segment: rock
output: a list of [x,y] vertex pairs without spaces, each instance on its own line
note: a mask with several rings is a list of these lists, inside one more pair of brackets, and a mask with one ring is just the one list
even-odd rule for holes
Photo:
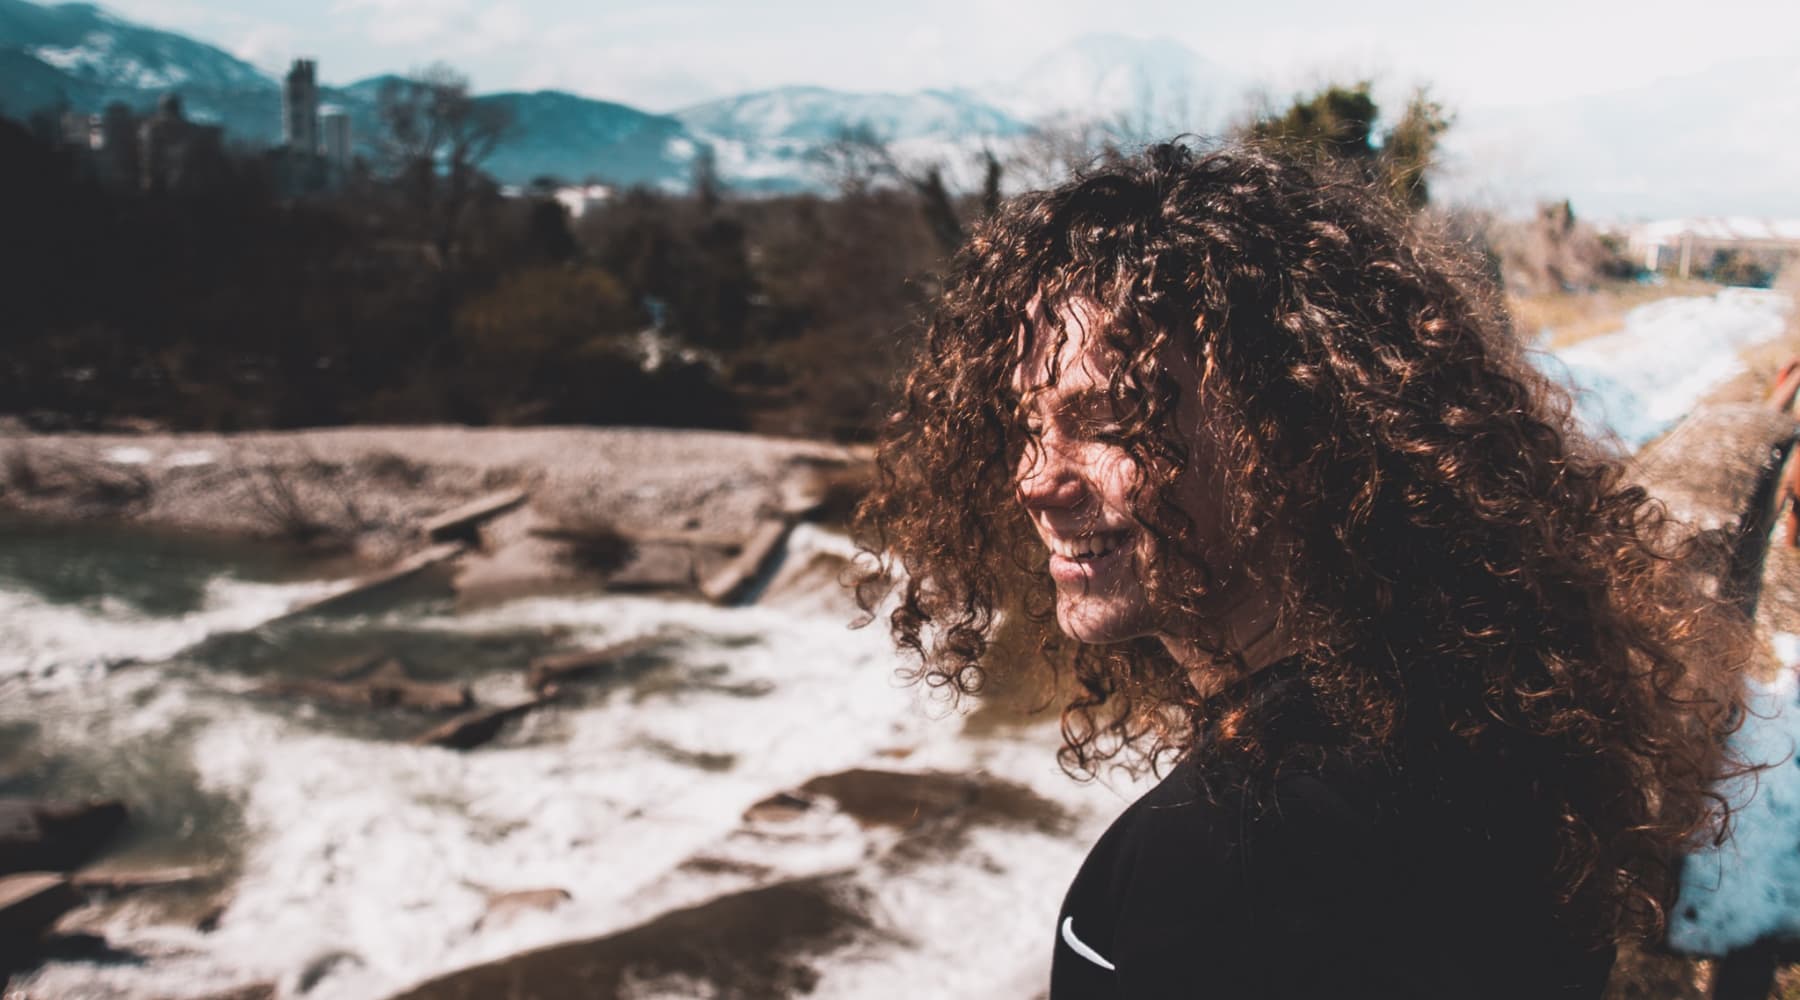
[[76,888],[86,892],[117,894],[144,889],[187,884],[207,878],[215,874],[213,869],[195,866],[129,870],[85,869],[73,875],[71,882]]
[[475,923],[476,930],[504,923],[521,913],[532,911],[549,911],[574,897],[566,890],[559,888],[510,891],[492,894],[488,898],[485,914]]
[[358,955],[352,952],[341,950],[332,950],[317,955],[308,961],[294,978],[291,993],[301,995],[309,993],[343,966],[359,966],[364,964],[364,960]]
[[609,667],[618,661],[642,652],[665,641],[661,635],[650,635],[598,648],[543,656],[532,660],[528,669],[527,683],[532,691],[542,694],[553,685],[596,673]]
[[812,808],[813,804],[812,800],[786,792],[779,792],[753,804],[744,811],[743,818],[746,822],[791,822]]
[[272,682],[257,689],[258,694],[283,697],[295,696],[337,704],[383,708],[395,707],[425,711],[453,711],[469,709],[475,704],[471,690],[465,683],[416,681],[407,676],[404,665],[398,659],[387,659],[362,678],[351,680],[295,679]]
[[200,997],[186,998],[184,1000],[275,1000],[279,995],[277,984],[270,982],[256,982],[232,988],[219,992],[206,994]]
[[865,826],[889,826],[909,830],[953,818],[965,824],[983,823],[1027,826],[1051,833],[1064,832],[1070,819],[1064,807],[1041,796],[1026,787],[985,776],[936,771],[905,772],[858,768],[812,778],[801,787],[801,794],[830,797],[841,810]]
[[0,877],[0,955],[8,959],[0,964],[0,969],[11,967],[13,959],[35,952],[43,935],[61,916],[85,903],[84,897],[67,876],[51,872],[27,872]]
[[463,750],[475,748],[492,740],[507,721],[525,714],[554,700],[556,696],[553,690],[536,697],[511,704],[475,711],[458,716],[415,737],[411,742],[415,745],[428,745]]
[[852,943],[870,928],[865,901],[843,876],[797,880],[722,896],[696,906],[666,913],[638,926],[593,939],[542,948],[441,976],[408,990],[393,1000],[561,1000],[570,996],[606,1000],[656,991],[658,983],[680,989],[679,995],[782,997],[810,994],[819,979],[810,959]]
[[0,874],[24,871],[70,871],[90,861],[127,821],[127,808],[119,801],[80,803],[39,802],[20,799],[0,799]]

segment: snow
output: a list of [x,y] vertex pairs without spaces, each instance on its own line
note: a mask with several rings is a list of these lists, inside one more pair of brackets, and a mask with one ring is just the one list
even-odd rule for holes
[[[1800,688],[1794,662],[1790,661],[1773,683],[1749,682],[1750,715],[1731,743],[1749,762],[1768,765],[1767,770],[1734,782],[1723,790],[1736,810],[1731,837],[1723,846],[1702,848],[1689,855],[1683,873],[1681,894],[1670,923],[1669,943],[1679,951],[1719,956],[1769,935],[1800,936],[1800,762],[1794,754],[1800,743]],[[1778,634],[1777,645],[1791,654],[1800,648],[1800,635]]]
[[1738,352],[1781,336],[1794,300],[1780,292],[1729,287],[1712,296],[1668,298],[1639,307],[1627,313],[1622,330],[1536,357],[1544,369],[1575,390],[1578,415],[1590,431],[1602,437],[1614,436],[1628,450],[1634,450],[1671,428],[1712,390],[1745,369]]

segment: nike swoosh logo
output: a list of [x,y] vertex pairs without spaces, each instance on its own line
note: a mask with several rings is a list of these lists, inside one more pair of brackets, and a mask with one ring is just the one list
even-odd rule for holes
[[1106,959],[1090,946],[1076,936],[1073,927],[1073,916],[1068,916],[1061,925],[1061,938],[1076,954],[1108,971],[1116,971],[1115,965]]

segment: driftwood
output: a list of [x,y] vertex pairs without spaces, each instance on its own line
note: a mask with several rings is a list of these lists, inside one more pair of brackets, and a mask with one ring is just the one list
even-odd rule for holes
[[581,650],[539,657],[531,661],[528,669],[527,684],[531,690],[541,695],[557,684],[593,674],[609,667],[618,661],[658,645],[664,639],[658,635],[650,635],[595,649]]
[[765,522],[752,534],[736,557],[701,584],[702,594],[715,603],[724,604],[737,600],[777,553],[792,527],[790,520],[771,520]]
[[436,746],[460,750],[473,749],[492,740],[507,721],[521,716],[554,700],[554,694],[546,694],[510,704],[472,711],[451,719],[415,737],[411,742],[420,746]]
[[528,496],[525,491],[515,489],[485,496],[428,519],[420,528],[432,542],[460,541],[473,544],[477,539],[480,527],[483,523],[524,503]]
[[337,704],[383,708],[393,707],[430,711],[454,711],[472,708],[474,701],[470,688],[465,684],[450,682],[424,682],[409,678],[402,663],[396,659],[387,659],[365,676],[349,680],[292,679],[273,682],[258,689],[258,694],[278,696],[296,696]]
[[370,595],[414,577],[428,569],[462,555],[467,551],[467,546],[460,543],[444,543],[414,553],[384,570],[356,579],[327,595],[304,602],[266,624],[271,624],[312,614],[342,610]]

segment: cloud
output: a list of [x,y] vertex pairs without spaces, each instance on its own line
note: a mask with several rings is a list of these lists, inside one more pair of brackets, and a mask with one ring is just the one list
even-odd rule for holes
[[288,26],[277,24],[259,24],[241,31],[228,46],[229,52],[241,59],[268,71],[283,70],[298,48],[298,33]]

